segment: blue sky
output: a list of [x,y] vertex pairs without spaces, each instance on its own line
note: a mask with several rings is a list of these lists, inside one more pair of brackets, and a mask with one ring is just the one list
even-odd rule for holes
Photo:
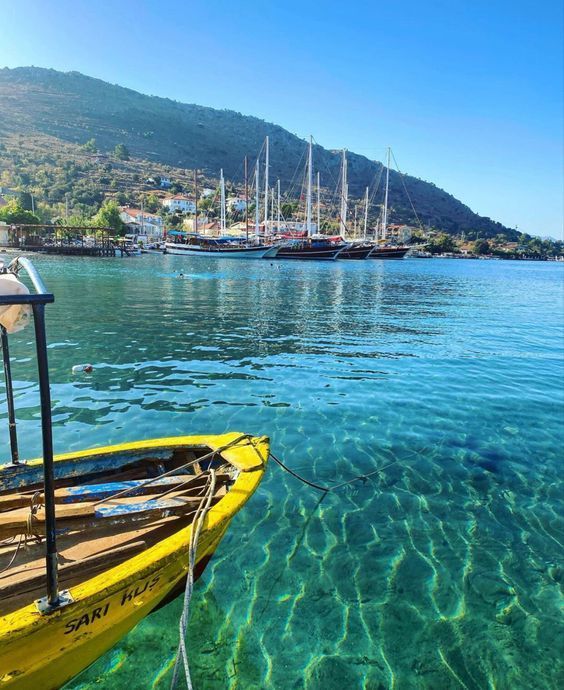
[[346,148],[381,161],[385,147],[391,144],[402,171],[436,183],[481,214],[533,234],[563,238],[563,13],[561,0],[404,0],[400,2],[295,2],[234,1],[194,2],[188,0],[148,1],[21,0],[0,3],[0,66],[32,65],[79,71],[150,94],[251,114],[279,124],[302,137],[312,134],[326,148]]

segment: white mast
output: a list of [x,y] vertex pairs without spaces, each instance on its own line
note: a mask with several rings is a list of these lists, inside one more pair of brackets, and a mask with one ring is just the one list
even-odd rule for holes
[[269,138],[270,137],[266,136],[265,143],[265,175],[264,198],[264,220],[265,236],[267,232],[268,210],[268,204],[269,182]]
[[347,208],[348,210],[348,192],[347,169],[346,151],[344,148],[342,152],[341,187],[341,197],[340,220],[340,233],[343,238],[346,236]]
[[312,191],[312,138],[310,135],[310,139],[308,155],[308,168],[307,185],[306,208],[306,223],[307,235],[311,236],[312,232],[311,231]]
[[368,205],[369,191],[369,187],[366,187],[365,196],[364,222],[364,230],[363,235],[365,241],[367,238],[367,233],[368,211]]
[[389,180],[390,154],[391,150],[388,146],[387,153],[386,183],[385,189],[384,206],[383,212],[382,227],[382,238],[385,239],[387,235],[387,225],[388,203]]
[[277,182],[277,227],[278,235],[280,232],[281,209],[280,196],[280,179],[278,179]]
[[255,169],[255,236],[258,242],[260,236],[259,227],[260,223],[259,212],[259,159],[257,158]]
[[223,173],[223,168],[220,171],[220,192],[221,196],[220,217],[220,227],[222,234],[226,231],[226,214],[225,191],[225,185]]
[[318,170],[317,175],[317,232],[319,233],[321,232],[320,215],[321,196],[320,185],[320,173]]
[[270,191],[271,199],[270,204],[270,208],[271,226],[275,216],[275,189],[273,186]]

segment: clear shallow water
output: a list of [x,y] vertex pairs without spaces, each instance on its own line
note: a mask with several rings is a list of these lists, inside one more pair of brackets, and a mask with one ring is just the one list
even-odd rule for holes
[[[37,258],[36,263],[57,300],[47,314],[57,452],[154,436],[234,430],[270,435],[273,451],[299,472],[322,483],[338,482],[392,463],[381,475],[323,499],[272,465],[257,494],[235,520],[194,594],[189,631],[191,667],[195,688],[281,689],[394,688],[556,688],[563,685],[562,564],[562,452],[564,437],[564,268],[553,264],[428,260],[294,264],[177,257],[147,256],[125,260]],[[139,624],[118,646],[70,684],[68,688],[167,688],[182,603],[178,600]],[[31,456],[41,451],[30,332],[12,343],[22,455]],[[72,375],[71,366],[89,361],[96,367],[92,375]],[[182,281],[174,275],[181,269],[190,276]]]

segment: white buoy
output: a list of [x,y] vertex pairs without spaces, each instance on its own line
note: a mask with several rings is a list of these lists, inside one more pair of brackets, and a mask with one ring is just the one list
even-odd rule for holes
[[85,373],[91,373],[93,370],[93,366],[90,364],[86,364],[82,365],[74,365],[72,368],[72,373],[74,374]]

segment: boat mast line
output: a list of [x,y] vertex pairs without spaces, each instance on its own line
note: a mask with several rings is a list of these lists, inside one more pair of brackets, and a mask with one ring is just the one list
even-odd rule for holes
[[424,229],[416,210],[414,206],[410,195],[405,184],[404,175],[399,168],[398,163],[392,150],[391,152],[392,156],[397,170],[400,176],[400,179],[404,188],[404,190],[409,201],[418,223],[420,230],[424,232]]
[[391,148],[388,146],[387,153],[386,180],[383,212],[382,225],[382,239],[386,240],[387,234],[387,228],[388,208],[389,186],[389,180],[390,160]]
[[264,203],[264,234],[266,237],[268,222],[268,213],[269,191],[269,138],[267,134],[265,141],[265,170]]
[[[137,484],[129,487],[117,493],[100,500],[93,505],[97,506],[110,500],[113,500],[129,493],[133,490],[136,490],[160,480],[165,477],[177,473],[181,470],[185,469],[194,464],[199,463],[208,459],[212,459],[216,454],[220,454],[226,450],[235,446],[241,441],[246,439],[249,440],[253,437],[247,434],[243,434],[224,446],[210,452],[205,455],[190,461],[178,467],[172,469],[155,477],[152,477]],[[194,475],[195,478],[200,475]],[[250,444],[254,447],[254,444]]]
[[198,229],[198,181],[197,177],[198,175],[198,171],[196,168],[194,171],[195,205],[195,213],[194,224],[193,229],[197,235]]
[[312,135],[310,139],[308,151],[307,185],[306,200],[306,223],[307,235],[309,238],[312,234],[311,228],[312,206],[312,200],[313,172],[312,168],[313,164],[312,155]]
[[248,160],[246,155],[244,161],[244,166],[245,188],[245,217],[246,239],[247,244],[249,240],[249,219],[248,208],[249,204],[248,189]]
[[329,493],[346,486],[356,481],[361,481],[365,482],[368,478],[383,471],[398,462],[400,460],[395,460],[382,467],[371,472],[355,476],[349,480],[333,486],[323,486],[308,480],[292,470],[271,452],[270,451],[269,456],[275,462],[284,470],[303,483],[309,486],[325,493]]

